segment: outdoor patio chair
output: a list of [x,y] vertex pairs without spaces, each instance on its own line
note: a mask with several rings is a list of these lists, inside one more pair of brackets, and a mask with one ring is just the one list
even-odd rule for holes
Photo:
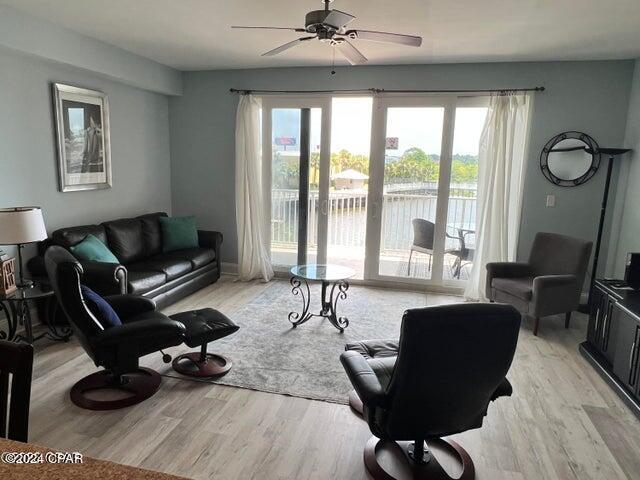
[[428,270],[431,271],[434,243],[435,224],[433,222],[419,218],[412,219],[412,222],[414,235],[409,257],[407,269],[407,276],[410,276],[411,263],[412,257],[414,251],[429,255],[428,266]]

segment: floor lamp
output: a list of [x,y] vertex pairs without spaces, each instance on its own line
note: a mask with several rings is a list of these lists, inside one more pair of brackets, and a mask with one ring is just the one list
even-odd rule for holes
[[588,299],[586,304],[581,304],[578,310],[583,313],[590,313],[591,295],[596,276],[602,237],[605,219],[608,198],[614,158],[630,151],[630,149],[612,148],[599,148],[595,151],[585,147],[585,151],[590,154],[608,155],[608,159],[607,172],[602,202],[597,236],[588,294]]

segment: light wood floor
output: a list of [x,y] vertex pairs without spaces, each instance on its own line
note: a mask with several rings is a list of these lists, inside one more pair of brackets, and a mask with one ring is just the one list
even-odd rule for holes
[[[145,403],[115,412],[88,412],[73,406],[68,397],[70,385],[96,369],[76,341],[64,344],[39,344],[36,354],[31,410],[30,441],[61,450],[78,451],[94,457],[200,479],[366,479],[362,458],[363,447],[370,434],[365,423],[344,406],[229,387],[165,378],[159,392]],[[531,322],[524,321],[515,360],[509,375],[515,391],[513,396],[492,403],[483,428],[455,436],[474,458],[478,479],[592,479],[597,480],[640,479],[640,423],[578,353],[578,344],[585,338],[586,318],[577,314],[570,330],[563,329],[563,317],[543,319],[539,338],[531,335]],[[169,308],[169,312],[211,305],[230,315],[266,288],[263,283],[240,284],[231,277],[226,278]],[[427,304],[460,301],[456,297],[428,294]],[[290,288],[283,281],[280,288]]]

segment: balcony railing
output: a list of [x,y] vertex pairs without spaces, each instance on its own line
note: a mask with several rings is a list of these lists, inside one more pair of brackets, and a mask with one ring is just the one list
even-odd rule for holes
[[[381,248],[383,253],[407,252],[411,245],[413,237],[412,222],[413,218],[422,218],[435,222],[437,199],[437,185],[430,183],[402,184],[387,186],[383,195]],[[367,196],[367,190],[331,190],[327,207],[328,219],[328,244],[332,246],[357,247],[365,247]],[[273,189],[272,194],[272,226],[271,241],[273,246],[289,246],[297,244],[298,212],[298,191],[290,189]],[[455,234],[455,229],[475,230],[476,206],[476,186],[473,184],[451,185],[448,209],[447,224],[448,231]],[[320,205],[318,191],[311,190],[309,194],[308,245],[313,246],[317,245],[318,217]],[[458,247],[456,239],[447,238],[446,248],[454,248]]]

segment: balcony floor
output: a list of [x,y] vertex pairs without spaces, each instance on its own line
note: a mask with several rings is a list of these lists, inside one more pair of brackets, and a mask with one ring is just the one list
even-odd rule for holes
[[[429,267],[429,255],[414,252],[411,263],[410,275],[407,275],[409,252],[390,252],[384,253],[380,260],[380,274],[402,278],[428,279],[432,276]],[[355,279],[362,279],[364,271],[364,253],[362,247],[328,246],[328,262],[353,268],[356,272]],[[295,265],[297,261],[297,251],[294,246],[272,246],[272,258],[275,265]],[[443,275],[443,280],[457,280],[454,276],[454,263],[457,257],[445,253]],[[460,280],[468,280],[472,264],[463,264],[460,273]],[[315,263],[315,251],[309,250],[307,263]]]

